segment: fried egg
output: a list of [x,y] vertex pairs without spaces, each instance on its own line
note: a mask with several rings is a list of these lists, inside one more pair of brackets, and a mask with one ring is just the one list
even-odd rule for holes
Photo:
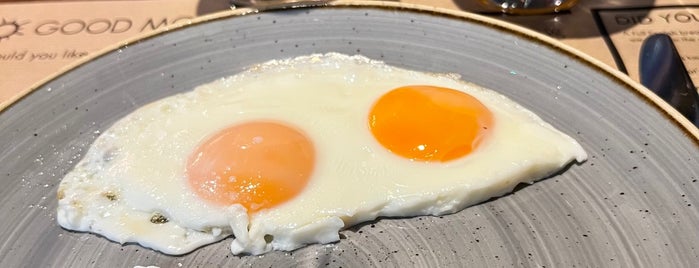
[[558,171],[569,163],[584,161],[587,156],[580,144],[516,103],[500,94],[460,80],[457,75],[424,73],[393,67],[365,57],[332,53],[311,55],[259,64],[239,74],[200,86],[192,91],[158,100],[140,108],[121,119],[96,139],[84,157],[62,181],[58,190],[58,223],[66,229],[96,233],[119,243],[133,242],[169,254],[184,254],[232,235],[231,250],[234,254],[260,254],[274,250],[290,251],[308,244],[338,242],[340,229],[382,216],[442,215],[456,212],[466,207],[509,192],[519,183],[530,183]]

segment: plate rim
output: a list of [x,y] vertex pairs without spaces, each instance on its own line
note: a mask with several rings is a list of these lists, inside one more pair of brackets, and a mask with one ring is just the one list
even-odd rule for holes
[[85,64],[98,59],[114,51],[125,48],[132,44],[140,43],[167,33],[180,30],[210,22],[269,11],[304,8],[367,8],[388,9],[447,17],[478,24],[500,31],[515,35],[546,46],[570,57],[610,78],[659,111],[693,140],[695,145],[699,148],[699,129],[674,108],[650,90],[620,71],[579,50],[543,34],[518,25],[482,15],[469,12],[425,5],[390,1],[337,0],[326,2],[307,2],[286,6],[273,6],[257,8],[252,7],[238,8],[233,7],[229,10],[224,10],[201,16],[164,28],[130,37],[122,41],[114,43],[96,51],[90,55],[64,66],[55,72],[34,83],[29,87],[18,92],[6,100],[0,103],[0,114],[4,113],[11,107],[36,90]]

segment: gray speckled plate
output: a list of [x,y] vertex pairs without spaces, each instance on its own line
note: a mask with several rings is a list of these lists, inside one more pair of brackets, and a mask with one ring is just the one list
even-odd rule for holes
[[[346,267],[387,266],[522,266],[589,267],[614,266],[679,267],[699,263],[699,151],[697,130],[644,89],[586,57],[535,33],[469,14],[389,3],[353,4],[322,8],[306,8],[245,14],[245,9],[215,15],[189,26],[144,39],[108,52],[44,83],[0,113],[0,259],[4,267],[60,267],[157,265],[162,267],[292,265]],[[399,66],[426,71],[459,73],[468,80],[504,93],[579,140],[591,157],[585,163],[499,199],[474,206],[452,215],[381,220],[343,230],[344,239],[331,245],[314,245],[292,252],[275,252],[259,257],[230,255],[228,241],[210,245],[185,256],[168,256],[133,245],[122,246],[95,235],[65,231],[55,224],[56,188],[63,175],[75,164],[101,130],[141,105],[239,71],[252,64],[272,59],[329,51],[361,54]]]

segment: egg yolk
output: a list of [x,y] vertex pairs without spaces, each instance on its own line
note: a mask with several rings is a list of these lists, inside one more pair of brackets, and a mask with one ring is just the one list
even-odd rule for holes
[[251,213],[278,205],[293,198],[301,192],[308,182],[315,165],[315,152],[312,142],[300,131],[288,126],[274,122],[248,122],[243,124],[232,126],[217,132],[199,145],[189,157],[186,171],[190,186],[198,196],[212,203],[223,205],[241,204]]
[[413,160],[430,162],[435,161],[444,162],[465,156],[475,149],[488,134],[493,124],[493,115],[482,103],[472,96],[466,93],[452,89],[432,86],[415,85],[396,88],[382,96],[374,105],[370,111],[369,118],[369,127],[374,137],[379,143],[390,151],[400,156]]

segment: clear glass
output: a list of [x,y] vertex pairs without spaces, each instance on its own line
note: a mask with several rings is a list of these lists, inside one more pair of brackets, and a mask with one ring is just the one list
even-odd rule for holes
[[540,14],[555,13],[567,10],[573,7],[579,0],[480,0],[482,4],[490,8],[499,10],[504,13],[513,14],[520,14],[524,15],[531,14]]

